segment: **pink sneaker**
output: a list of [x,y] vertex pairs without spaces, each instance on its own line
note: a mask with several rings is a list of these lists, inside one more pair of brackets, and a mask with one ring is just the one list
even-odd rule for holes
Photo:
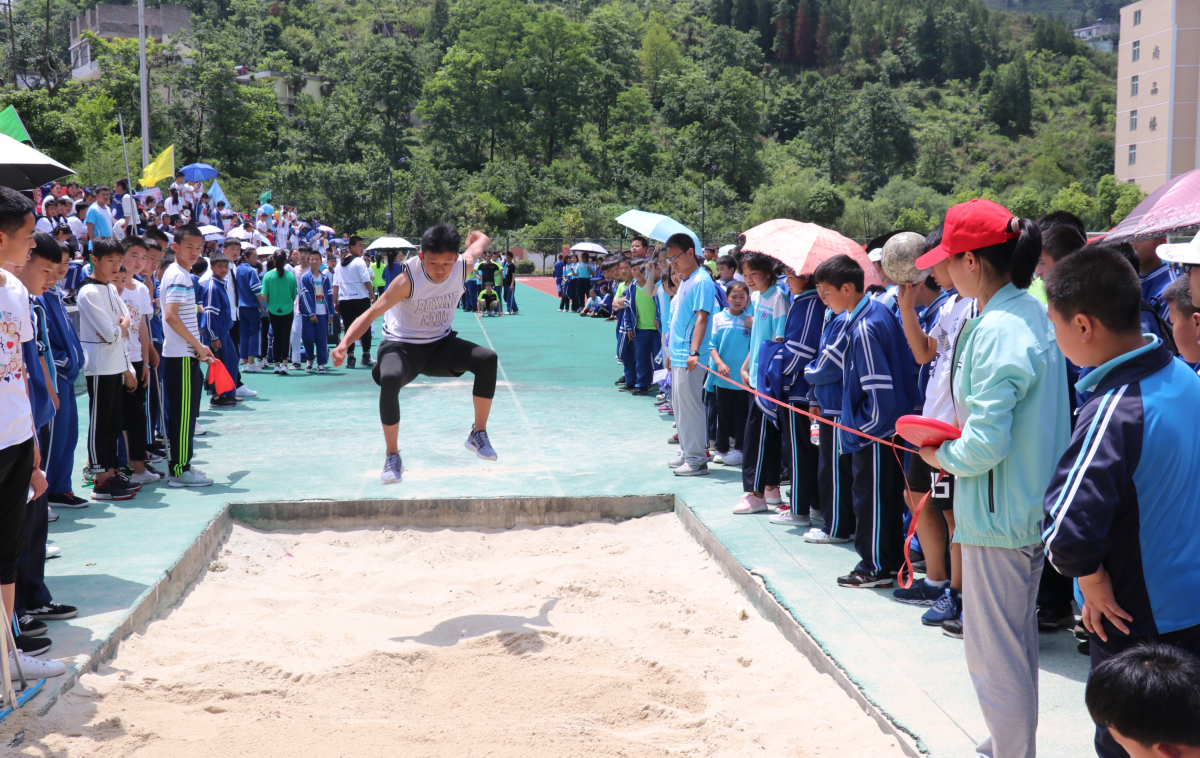
[[774,506],[780,506],[783,502],[781,492],[779,487],[767,487],[764,492],[764,497],[767,504]]
[[765,499],[756,496],[752,493],[744,493],[737,505],[733,510],[733,514],[752,514],[766,512],[769,510]]

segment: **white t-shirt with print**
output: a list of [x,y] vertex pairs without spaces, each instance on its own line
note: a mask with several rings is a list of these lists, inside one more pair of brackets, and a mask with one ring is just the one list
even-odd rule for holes
[[941,306],[939,321],[927,335],[937,341],[933,370],[927,387],[922,415],[956,426],[956,408],[950,383],[956,343],[966,321],[977,316],[977,306],[974,298],[964,298],[956,294]]
[[140,337],[144,318],[152,315],[152,303],[148,288],[143,283],[133,280],[130,286],[121,291],[120,296],[129,313],[130,323],[129,333],[126,342],[130,362],[144,361]]
[[34,338],[34,330],[28,290],[11,271],[4,271],[5,284],[0,287],[0,450],[25,442],[33,436],[32,410],[26,388],[26,376],[21,344]]
[[365,299],[370,297],[371,285],[373,281],[373,276],[361,257],[354,256],[348,265],[339,265],[334,283],[339,287],[338,298],[344,300]]

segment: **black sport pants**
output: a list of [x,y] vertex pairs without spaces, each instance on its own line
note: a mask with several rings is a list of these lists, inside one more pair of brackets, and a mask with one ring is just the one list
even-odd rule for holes
[[169,475],[178,477],[188,470],[194,453],[193,446],[195,427],[204,379],[196,357],[163,357],[162,362],[165,369],[166,389],[169,411],[168,429],[169,443]]
[[35,442],[32,436],[28,440],[0,450],[0,584],[14,584],[16,580],[18,559],[26,538],[25,523],[27,515],[28,491],[33,469]]
[[125,392],[123,374],[86,376],[86,384],[89,397],[88,453],[90,466],[102,469],[114,469],[118,467],[118,439],[121,434],[121,421],[123,398]]
[[400,420],[399,391],[419,375],[435,377],[458,377],[468,372],[474,375],[473,396],[488,399],[494,398],[498,360],[494,351],[459,338],[452,332],[445,337],[432,343],[419,344],[385,340],[379,351],[377,363],[373,371],[373,378],[381,388],[380,401],[380,416],[384,426],[397,425]]
[[[344,330],[348,331],[355,320],[371,307],[371,302],[369,298],[362,298],[358,299],[341,299],[336,306],[343,323]],[[362,349],[363,358],[370,358],[372,339],[371,329],[367,329],[360,338]],[[352,342],[347,353],[348,357],[354,357],[354,346]]]

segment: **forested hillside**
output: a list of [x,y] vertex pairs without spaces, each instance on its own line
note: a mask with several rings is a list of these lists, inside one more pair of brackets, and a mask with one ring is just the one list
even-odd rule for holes
[[[729,236],[761,220],[783,216],[819,222],[860,238],[898,225],[923,230],[959,197],[993,196],[1025,216],[1060,207],[1077,212],[1094,228],[1106,228],[1141,197],[1133,186],[1116,184],[1112,173],[1115,58],[1077,43],[1062,20],[998,11],[971,0],[700,0],[542,4],[511,0],[179,0],[193,11],[193,33],[168,48],[153,50],[152,154],[174,143],[178,164],[202,159],[222,170],[222,186],[244,208],[262,189],[344,230],[387,229],[391,180],[397,232],[411,233],[441,219],[534,237],[611,236],[614,216],[632,207],[668,213],[699,230],[702,193],[707,237]],[[0,101],[15,103],[38,147],[73,166],[90,182],[109,182],[125,172],[116,120],[122,113],[129,136],[138,135],[136,41],[93,42],[104,72],[99,81],[80,83],[67,79],[67,22],[84,4],[68,0],[14,0],[14,41],[5,21],[7,84]],[[305,95],[288,114],[266,85],[234,82],[236,66],[320,76],[327,94],[319,104]],[[43,72],[44,87],[14,91],[13,68]],[[130,139],[131,173],[140,175],[140,142]]]

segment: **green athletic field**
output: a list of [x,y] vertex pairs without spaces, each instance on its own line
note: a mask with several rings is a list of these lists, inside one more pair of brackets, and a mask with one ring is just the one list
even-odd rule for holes
[[[327,375],[250,375],[246,382],[261,393],[235,408],[211,413],[205,400],[200,421],[210,432],[196,441],[197,462],[217,483],[208,489],[182,490],[151,484],[132,501],[57,511],[62,518],[50,526],[50,542],[63,548],[63,557],[47,562],[48,583],[58,601],[81,606],[80,618],[50,624],[54,658],[88,653],[104,643],[142,595],[158,582],[227,502],[317,499],[429,498],[475,496],[605,496],[674,493],[687,503],[739,562],[763,579],[768,588],[871,700],[936,756],[966,756],[985,731],[963,659],[962,644],[918,623],[923,609],[893,602],[889,590],[846,590],[834,584],[856,561],[852,545],[811,545],[800,540],[800,530],[768,525],[766,514],[736,517],[729,511],[741,493],[740,471],[714,466],[710,477],[674,478],[663,463],[673,455],[671,419],[654,411],[652,399],[617,393],[614,324],[556,312],[558,299],[522,284],[517,290],[521,316],[483,319],[459,312],[455,324],[462,337],[492,346],[500,355],[500,376],[489,432],[501,460],[484,462],[462,447],[472,422],[469,376],[454,380],[420,378],[402,392],[401,450],[407,470],[403,484],[383,488],[378,479],[384,454],[377,413],[377,390],[367,369],[336,370]],[[1042,636],[1040,755],[1072,758],[1091,754],[1092,727],[1082,702],[1087,663],[1067,631]],[[796,729],[809,730],[803,701],[796,704]],[[79,396],[82,423],[86,426],[86,396]],[[82,437],[75,464],[82,465]],[[45,693],[32,705],[48,702]]]

